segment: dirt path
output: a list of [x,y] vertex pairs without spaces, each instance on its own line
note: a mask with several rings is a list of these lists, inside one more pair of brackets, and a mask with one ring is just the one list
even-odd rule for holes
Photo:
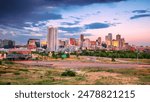
[[141,67],[146,68],[150,68],[150,65],[146,65],[142,64],[138,65],[139,64],[111,64],[95,62],[88,62],[72,61],[37,61],[39,62],[35,61],[16,61],[16,63],[19,63],[27,65],[40,66],[52,67],[57,68],[97,68],[95,67],[104,68],[143,68]]

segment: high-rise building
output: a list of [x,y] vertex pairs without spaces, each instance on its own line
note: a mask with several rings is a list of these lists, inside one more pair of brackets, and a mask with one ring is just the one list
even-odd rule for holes
[[4,41],[3,39],[3,48],[9,49],[10,48],[14,48],[15,46],[15,41],[5,39]]
[[82,33],[80,36],[80,39],[83,43],[84,39],[84,35]]
[[0,39],[0,48],[4,47],[3,46],[3,40]]
[[116,40],[117,40],[119,44],[118,47],[121,48],[122,48],[125,41],[126,40],[122,39],[120,34],[116,35]]
[[112,33],[109,33],[105,38],[105,39],[107,46],[107,47],[111,48],[112,44]]
[[47,40],[47,50],[50,51],[57,51],[58,47],[58,31],[56,27],[48,27],[48,31]]
[[27,43],[28,50],[29,49],[30,49],[34,51],[35,50],[39,47],[40,47],[40,39],[29,39]]
[[79,39],[75,39],[76,43],[76,46],[81,46],[79,45],[80,43]]
[[121,38],[121,35],[117,34],[116,36],[116,40],[118,40],[118,42]]
[[117,47],[118,49],[119,45],[119,41],[114,39],[113,38],[112,43],[113,47]]
[[84,38],[83,47],[83,48],[88,49],[92,48],[91,47],[91,44],[90,39],[86,38],[85,40]]
[[82,49],[84,40],[84,35],[82,33],[80,36],[80,46]]
[[109,33],[108,36],[108,38],[111,42],[112,40],[112,33]]
[[76,45],[76,39],[74,38],[70,38],[70,42],[69,40],[70,45]]
[[99,47],[101,44],[101,37],[98,37],[97,42]]
[[96,48],[96,41],[90,41],[91,45],[91,49],[95,50]]
[[121,39],[120,47],[123,48],[125,45],[125,40],[126,39],[122,38]]
[[59,48],[64,48],[65,46],[65,41],[59,40],[58,42]]
[[45,49],[47,48],[47,41],[43,41],[45,40],[41,41],[41,47]]

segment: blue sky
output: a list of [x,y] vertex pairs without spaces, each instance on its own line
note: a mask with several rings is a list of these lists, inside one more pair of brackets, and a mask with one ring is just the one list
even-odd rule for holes
[[42,40],[46,40],[47,30],[47,26],[55,26],[59,28],[59,38],[66,39],[72,37],[78,38],[80,34],[84,34],[88,38],[95,41],[98,37],[102,37],[103,41],[105,36],[109,33],[113,33],[113,38],[117,34],[121,34],[126,40],[128,43],[138,45],[146,45],[150,46],[150,28],[149,30],[150,24],[150,10],[149,3],[150,5],[150,0],[10,0],[0,0],[0,39],[11,39],[17,41],[18,44],[25,44],[29,38],[38,38]]

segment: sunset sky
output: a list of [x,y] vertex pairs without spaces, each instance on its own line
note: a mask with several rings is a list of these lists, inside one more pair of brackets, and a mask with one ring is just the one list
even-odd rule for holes
[[0,39],[10,39],[14,40],[19,44],[25,44],[29,38],[37,38],[42,40],[46,40],[47,30],[47,26],[54,26],[58,27],[59,31],[59,38],[64,39],[73,37],[78,39],[80,34],[84,34],[88,38],[95,41],[98,37],[102,37],[103,42],[105,37],[108,33],[112,33],[114,39],[116,34],[121,34],[121,36],[125,38],[125,40],[131,44],[138,45],[150,46],[150,0],[0,0]]

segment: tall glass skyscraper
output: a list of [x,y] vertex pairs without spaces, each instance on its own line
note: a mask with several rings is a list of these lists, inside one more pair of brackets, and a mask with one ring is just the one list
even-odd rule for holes
[[48,27],[48,31],[47,40],[47,50],[50,51],[55,51],[56,52],[58,48],[58,31],[56,27]]

